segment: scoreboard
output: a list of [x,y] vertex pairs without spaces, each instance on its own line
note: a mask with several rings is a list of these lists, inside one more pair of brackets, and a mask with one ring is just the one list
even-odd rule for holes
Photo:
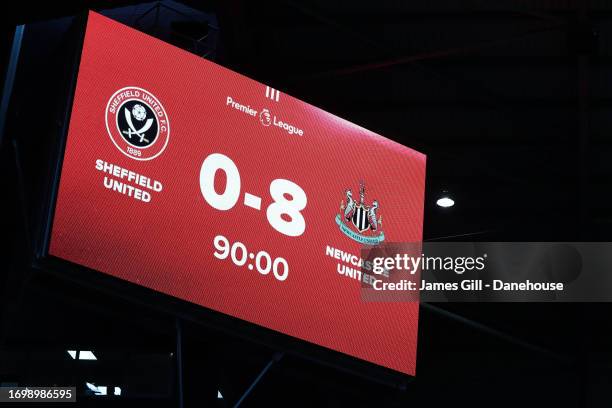
[[361,286],[369,282],[362,270],[361,248],[389,242],[420,242],[422,235],[426,156],[259,82],[253,80],[90,11],[86,28],[48,248],[51,255],[227,315],[405,374],[415,375],[418,322],[418,302],[365,302],[360,295]]

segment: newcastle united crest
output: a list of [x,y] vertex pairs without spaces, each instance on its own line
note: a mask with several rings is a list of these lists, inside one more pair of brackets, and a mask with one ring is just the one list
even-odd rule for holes
[[346,189],[346,204],[342,201],[340,207],[340,213],[336,217],[336,222],[342,232],[350,238],[360,243],[368,245],[374,245],[378,244],[384,240],[384,233],[381,231],[382,227],[382,216],[377,215],[379,208],[379,204],[377,200],[368,205],[365,200],[365,183],[360,181],[359,201],[356,201],[350,189]]
[[168,145],[170,128],[168,119],[164,108],[155,96],[142,88],[132,87],[126,87],[115,92],[108,101],[105,115],[107,131],[113,143],[122,153],[136,160],[150,160],[160,155]]

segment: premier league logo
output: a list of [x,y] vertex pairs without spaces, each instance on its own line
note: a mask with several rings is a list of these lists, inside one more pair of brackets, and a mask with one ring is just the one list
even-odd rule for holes
[[376,199],[368,206],[365,201],[365,183],[360,181],[360,188],[359,201],[354,200],[351,189],[346,189],[346,206],[342,200],[340,207],[341,214],[336,215],[336,222],[342,232],[350,238],[363,244],[370,245],[375,245],[385,240],[383,231],[378,232],[382,227],[382,216],[378,216],[379,203]]
[[270,111],[267,109],[263,109],[260,114],[260,122],[265,126],[270,126],[271,122],[272,122],[271,117]]
[[149,92],[143,89],[134,87],[129,87],[118,90],[109,100],[106,111],[106,124],[108,133],[116,147],[124,154],[136,160],[150,160],[160,155],[165,148],[169,140],[169,122],[165,111],[158,99]]

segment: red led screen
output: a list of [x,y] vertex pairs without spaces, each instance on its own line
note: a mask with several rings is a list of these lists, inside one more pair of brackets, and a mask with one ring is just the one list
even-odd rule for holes
[[426,156],[272,88],[95,13],[90,13],[83,47],[52,228],[49,254],[193,303],[402,373],[415,374],[418,318],[418,302],[364,302],[359,294],[366,275],[359,272],[360,248],[382,242],[414,242],[422,239]]

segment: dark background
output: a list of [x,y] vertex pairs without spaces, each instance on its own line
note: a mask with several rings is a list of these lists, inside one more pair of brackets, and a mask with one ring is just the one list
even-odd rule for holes
[[[427,184],[424,227],[426,240],[505,241],[609,241],[611,221],[612,76],[612,4],[604,1],[343,1],[207,2],[203,1],[163,2],[157,21],[154,12],[145,14],[156,3],[85,1],[74,4],[13,2],[2,11],[0,64],[6,72],[15,25],[28,23],[0,154],[1,221],[0,277],[0,383],[28,385],[77,385],[80,406],[178,406],[177,335],[175,314],[156,305],[157,295],[148,293],[134,297],[87,274],[92,279],[74,279],[68,265],[48,266],[37,257],[54,159],[63,130],[79,26],[74,18],[42,23],[92,9],[203,56],[427,154]],[[274,361],[242,406],[512,406],[609,407],[612,382],[611,307],[607,304],[422,304],[416,377],[399,387],[305,358],[270,342],[257,342],[206,326],[190,308],[181,308],[182,375],[185,406],[233,406],[265,366]],[[123,388],[121,397],[86,395],[85,382]],[[65,350],[94,350],[97,361],[74,361]],[[445,210],[434,203],[445,193],[456,199],[456,206]]]

